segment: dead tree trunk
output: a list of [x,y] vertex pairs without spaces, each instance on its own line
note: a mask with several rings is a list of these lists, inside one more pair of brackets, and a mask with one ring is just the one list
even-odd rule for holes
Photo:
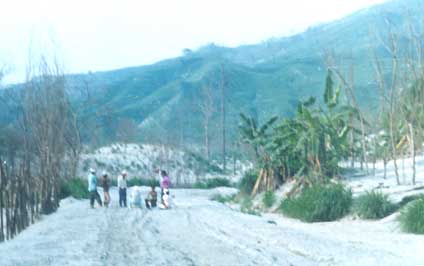
[[415,185],[416,183],[416,163],[415,158],[416,160],[415,149],[415,141],[414,132],[414,128],[412,123],[408,123],[410,138],[410,149],[412,160],[412,184]]
[[222,160],[224,173],[226,170],[226,155],[227,157],[226,150],[226,88],[227,84],[226,77],[223,64],[222,66],[221,64],[220,88],[221,92],[221,120],[222,140]]

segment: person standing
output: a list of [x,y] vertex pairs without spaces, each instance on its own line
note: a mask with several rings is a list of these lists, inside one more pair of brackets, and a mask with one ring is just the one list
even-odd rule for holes
[[96,202],[100,205],[98,206],[102,206],[102,202],[99,194],[97,190],[97,178],[95,174],[95,170],[91,168],[88,177],[88,190],[90,194],[90,204],[91,208],[94,208],[94,201],[98,201]]
[[165,190],[168,191],[168,195],[169,193],[170,180],[168,175],[166,171],[165,170],[161,170],[161,176],[162,178],[160,183],[161,191],[161,202],[163,203],[164,192]]
[[108,207],[111,199],[110,198],[109,190],[110,186],[110,181],[106,172],[103,172],[102,179],[102,183],[104,198],[104,206],[107,207]]
[[119,190],[119,203],[120,207],[127,207],[127,172],[125,171],[124,170],[118,178],[118,182],[117,183]]

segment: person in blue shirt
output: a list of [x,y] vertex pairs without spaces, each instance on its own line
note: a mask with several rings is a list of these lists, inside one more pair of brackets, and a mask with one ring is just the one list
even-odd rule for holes
[[91,208],[94,208],[94,201],[98,201],[96,202],[100,205],[98,206],[102,206],[102,202],[99,194],[97,190],[97,178],[95,174],[95,170],[94,169],[90,169],[90,172],[88,176],[88,190],[90,194],[90,204]]

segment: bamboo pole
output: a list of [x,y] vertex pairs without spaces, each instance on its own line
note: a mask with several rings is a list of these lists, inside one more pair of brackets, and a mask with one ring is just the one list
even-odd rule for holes
[[261,169],[255,184],[251,194],[251,196],[255,196],[260,185],[262,178],[264,174],[264,169]]

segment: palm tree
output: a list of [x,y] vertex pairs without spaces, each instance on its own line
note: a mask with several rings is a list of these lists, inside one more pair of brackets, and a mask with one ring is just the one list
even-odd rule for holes
[[239,126],[241,137],[241,142],[245,143],[251,146],[255,153],[256,159],[261,165],[261,169],[253,190],[252,195],[256,194],[260,186],[264,186],[268,190],[272,190],[274,185],[274,172],[270,163],[271,159],[266,146],[270,141],[270,137],[269,130],[278,118],[274,116],[267,120],[263,125],[259,126],[256,120],[252,117],[248,117],[241,113],[240,115],[242,123]]

